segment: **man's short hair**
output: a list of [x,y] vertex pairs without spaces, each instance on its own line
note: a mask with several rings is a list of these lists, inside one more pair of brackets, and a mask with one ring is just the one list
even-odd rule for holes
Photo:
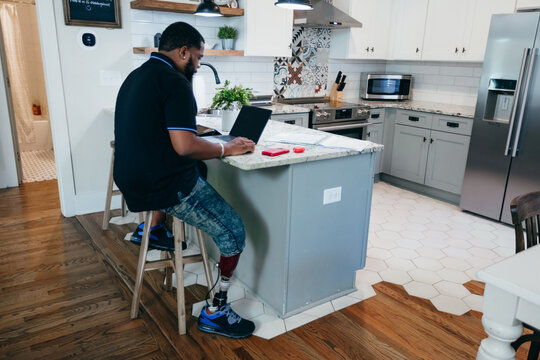
[[163,32],[160,41],[158,50],[169,51],[186,46],[189,48],[194,47],[200,49],[205,40],[198,30],[197,30],[192,26],[184,22],[175,22],[167,27]]

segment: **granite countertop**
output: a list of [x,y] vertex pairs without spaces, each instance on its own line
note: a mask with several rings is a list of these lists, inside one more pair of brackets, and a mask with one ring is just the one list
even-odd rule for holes
[[272,110],[273,114],[280,114],[301,113],[309,113],[310,109],[304,107],[293,105],[278,103],[274,103],[276,104],[265,106],[261,106],[261,108],[269,109]]
[[378,108],[394,108],[432,113],[453,116],[457,116],[470,118],[474,118],[475,107],[449,104],[414,100],[396,101],[371,101],[355,98],[357,99],[348,99],[343,101],[355,103],[368,106],[373,109]]
[[[382,150],[384,146],[367,141],[363,141],[306,128],[287,124],[277,121],[269,120],[269,121],[253,153],[236,156],[230,156],[222,159],[222,161],[232,166],[245,170],[250,170],[273,167],[305,162],[350,156]],[[316,137],[323,138],[318,145],[306,145],[299,143],[294,144],[290,143],[274,142],[269,140],[278,138],[281,134],[286,134],[291,137],[298,136]],[[197,117],[197,124],[221,130],[221,118],[213,116],[201,116]],[[285,148],[290,150],[289,153],[273,157],[262,155],[261,151],[271,148]],[[304,153],[293,153],[292,148],[298,145],[305,147]]]

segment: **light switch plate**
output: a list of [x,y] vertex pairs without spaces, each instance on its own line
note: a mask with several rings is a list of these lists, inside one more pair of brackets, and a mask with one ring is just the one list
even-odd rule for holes
[[121,72],[117,71],[112,71],[100,70],[100,85],[103,86],[120,86],[122,83],[122,77]]
[[335,187],[333,188],[329,188],[324,190],[323,195],[323,205],[324,205],[341,201],[341,197],[342,187]]

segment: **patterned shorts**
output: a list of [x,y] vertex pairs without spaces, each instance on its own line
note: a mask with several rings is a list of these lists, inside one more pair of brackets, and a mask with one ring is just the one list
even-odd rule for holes
[[200,229],[210,235],[220,250],[221,256],[228,257],[241,253],[245,246],[245,232],[243,223],[239,216],[235,211],[216,191],[211,185],[200,177],[190,194],[184,196],[181,192],[177,193],[180,203],[176,205],[162,210],[164,212]]

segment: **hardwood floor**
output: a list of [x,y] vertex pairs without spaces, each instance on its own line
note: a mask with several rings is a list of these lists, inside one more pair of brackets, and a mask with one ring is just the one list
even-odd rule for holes
[[[196,328],[196,319],[191,317],[191,304],[204,299],[206,287],[193,285],[186,288],[188,335],[181,336],[176,333],[175,297],[163,291],[159,272],[147,273],[142,299],[144,308],[138,320],[130,320],[129,311],[138,247],[121,239],[135,225],[111,225],[107,232],[100,229],[101,213],[65,219],[60,215],[56,182],[50,181],[23,185],[17,189],[0,190],[0,354],[0,358],[19,359],[63,358],[92,359],[112,358],[123,359],[155,358],[188,359],[474,359],[480,340],[486,336],[481,325],[481,314],[472,311],[460,317],[438,312],[429,301],[408,295],[401,286],[384,282],[375,285],[376,296],[307,324],[270,340],[253,337],[241,340],[234,340],[200,332]],[[526,349],[522,348],[517,359],[526,359]],[[482,283],[470,285],[480,290]]]

